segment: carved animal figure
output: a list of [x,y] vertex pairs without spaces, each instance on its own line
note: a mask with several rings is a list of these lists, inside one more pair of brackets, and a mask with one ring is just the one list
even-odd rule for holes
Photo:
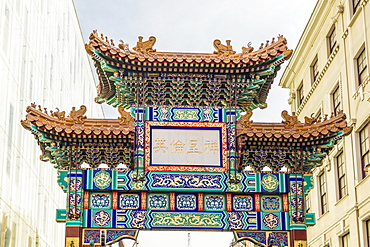
[[236,53],[236,52],[232,50],[232,46],[230,44],[231,40],[226,40],[227,45],[223,45],[220,40],[216,39],[213,43],[214,47],[217,51],[214,51],[214,54],[217,54],[219,56],[227,56],[225,57],[232,55]]
[[308,126],[313,124],[317,122],[317,117],[312,116],[315,114],[313,112],[310,117],[305,116],[304,118],[305,120],[305,126]]
[[59,108],[55,108],[58,110],[55,112],[51,111],[51,116],[57,118],[58,120],[65,121],[65,111],[60,112]]
[[125,43],[124,42],[123,40],[119,40],[120,42],[120,44],[118,46],[119,48],[125,51],[128,51],[129,49],[129,45]]
[[299,123],[297,116],[296,116],[294,111],[292,114],[292,116],[291,117],[285,109],[284,112],[283,110],[281,114],[282,118],[286,121],[282,121],[282,124],[283,122],[285,128],[292,128],[297,124]]
[[149,54],[149,56],[152,52],[156,52],[156,50],[151,48],[155,45],[156,39],[154,36],[150,36],[148,41],[142,41],[144,37],[140,36],[137,38],[139,39],[137,43],[136,47],[133,48],[133,50],[143,54]]
[[87,117],[83,115],[86,113],[86,109],[87,110],[85,105],[81,105],[79,110],[75,110],[75,107],[72,107],[72,109],[70,113],[69,117],[73,119],[74,123],[83,123],[85,118]]
[[118,107],[118,112],[120,113],[121,117],[117,118],[120,119],[120,124],[123,125],[128,125],[133,124],[134,120],[134,119],[130,114],[130,113],[124,110],[126,109],[122,106]]
[[254,122],[251,120],[250,120],[253,114],[254,113],[250,110],[248,110],[245,115],[242,116],[238,121],[239,124],[246,128],[250,128],[252,123]]
[[251,47],[251,43],[250,41],[247,45],[247,47],[244,47],[243,45],[242,50],[242,55],[246,55],[250,53],[254,50],[254,47]]

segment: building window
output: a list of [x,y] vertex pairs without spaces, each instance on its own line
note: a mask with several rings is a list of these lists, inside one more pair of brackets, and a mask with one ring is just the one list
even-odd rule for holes
[[367,241],[367,245],[370,246],[370,220],[369,218],[366,222],[366,227]]
[[326,182],[325,173],[323,173],[318,177],[319,179],[319,186],[320,204],[320,213],[323,214],[327,212],[327,199],[326,186]]
[[318,67],[318,60],[316,57],[311,66],[312,82],[313,83],[315,82],[319,74]]
[[329,51],[329,56],[333,51],[334,49],[337,41],[336,40],[336,30],[334,26],[329,33],[329,35],[327,36]]
[[360,8],[361,4],[360,6],[361,0],[352,0],[353,6],[353,13],[357,13],[355,12]]
[[320,106],[320,108],[316,113],[314,116],[316,117],[314,117],[316,120],[316,122],[321,122],[322,118],[322,109]]
[[342,247],[349,247],[350,234],[348,233],[343,236],[342,237]]
[[359,55],[356,60],[357,65],[358,79],[359,85],[363,83],[365,79],[366,75],[367,64],[366,61],[366,55],[365,48],[364,48]]
[[305,195],[305,200],[306,212],[309,212],[310,210],[311,205],[310,198],[310,194],[309,193]]
[[302,81],[301,83],[297,90],[297,102],[298,108],[303,102],[304,98],[303,83]]
[[342,151],[336,158],[337,173],[338,177],[339,199],[343,198],[347,193],[346,177],[345,170],[344,155]]
[[335,90],[334,90],[332,94],[333,110],[334,114],[337,115],[341,107],[340,87],[338,85]]
[[366,166],[370,163],[369,144],[369,124],[368,124],[360,131],[359,135],[360,139],[360,148],[361,162],[361,166],[362,175],[363,179],[366,175],[366,174],[364,171],[365,166]]

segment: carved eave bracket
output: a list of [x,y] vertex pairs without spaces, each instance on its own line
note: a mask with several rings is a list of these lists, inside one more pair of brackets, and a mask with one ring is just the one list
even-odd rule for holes
[[57,133],[69,135],[118,135],[120,134],[127,135],[131,132],[134,132],[134,120],[128,112],[122,113],[120,119],[89,119],[85,117],[86,107],[82,105],[79,110],[75,110],[74,106],[69,116],[65,118],[65,111],[60,111],[57,107],[57,111],[52,111],[48,112],[46,108],[43,112],[40,105],[38,108],[33,104],[27,108],[26,120],[21,120],[22,125],[25,129],[32,130],[32,125],[41,132],[50,133],[50,135],[59,135]]
[[86,111],[86,107],[82,105],[78,111],[73,107],[69,116],[65,118],[65,112],[58,110],[49,112],[45,107],[43,111],[41,107],[33,104],[27,108],[26,120],[21,120],[21,125],[26,129],[33,133],[41,150],[40,160],[49,162],[55,164],[55,168],[62,169],[67,168],[70,160],[70,151],[74,152],[74,163],[79,167],[83,162],[95,169],[102,161],[110,166],[109,167],[114,168],[120,163],[127,164],[131,164],[135,128],[134,124],[134,120],[129,114],[121,113],[120,119],[89,119],[84,115]]
[[250,166],[256,171],[260,171],[266,165],[274,171],[279,171],[283,166],[292,171],[309,172],[316,166],[320,166],[322,161],[327,155],[330,150],[334,147],[338,140],[351,133],[352,127],[347,125],[345,113],[339,111],[336,116],[333,115],[329,118],[325,117],[322,122],[320,118],[310,117],[305,117],[305,123],[301,123],[295,114],[290,115],[287,111],[283,111],[282,114],[283,119],[282,123],[255,123],[250,120],[251,114],[247,113],[237,121],[237,133],[239,158],[239,170],[242,171],[246,166]]

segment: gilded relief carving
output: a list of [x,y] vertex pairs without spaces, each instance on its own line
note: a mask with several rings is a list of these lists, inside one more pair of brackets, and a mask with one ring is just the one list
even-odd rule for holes
[[86,116],[84,116],[87,110],[85,105],[81,105],[79,110],[76,110],[73,106],[69,116],[75,122],[73,123],[77,123],[81,124],[84,123],[84,119],[86,119]]

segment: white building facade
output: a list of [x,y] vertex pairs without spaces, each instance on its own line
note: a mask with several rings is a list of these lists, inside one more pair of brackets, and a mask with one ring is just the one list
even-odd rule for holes
[[40,161],[39,156],[41,152],[31,135],[20,124],[20,120],[24,119],[26,107],[32,102],[54,111],[57,106],[68,115],[73,106],[77,108],[83,104],[87,106],[87,117],[103,117],[101,106],[93,102],[96,91],[94,79],[84,47],[84,44],[74,6],[73,0],[0,0],[0,78],[2,105],[0,109],[0,241],[0,247],[11,247],[64,246],[64,224],[58,224],[55,220],[56,209],[65,209],[65,196],[57,183],[57,172],[50,163]]
[[370,175],[363,170],[370,162],[369,146],[370,112],[369,58],[370,54],[370,4],[368,0],[318,0],[317,4],[297,47],[284,73],[280,83],[282,87],[290,89],[289,103],[292,111],[296,113],[299,119],[304,123],[304,116],[315,116],[318,120],[325,121],[325,114],[331,115],[341,110],[346,114],[349,125],[353,126],[352,134],[344,138],[328,155],[321,166],[314,170],[314,182],[315,186],[307,196],[307,211],[316,215],[316,225],[308,227],[308,245],[313,247],[326,246],[344,247],[349,246],[370,246]]

